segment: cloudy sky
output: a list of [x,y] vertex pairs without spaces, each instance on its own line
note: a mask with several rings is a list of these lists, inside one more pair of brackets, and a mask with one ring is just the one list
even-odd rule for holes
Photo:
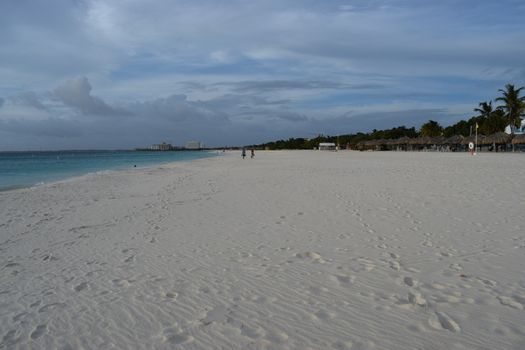
[[166,141],[181,145],[190,140],[200,140],[211,146],[252,144],[290,137],[311,137],[321,133],[334,135],[402,125],[419,127],[425,120],[434,119],[446,126],[471,115],[479,102],[495,98],[506,83],[525,86],[525,2],[521,0],[325,0],[202,0],[1,0],[0,5],[0,150],[115,148],[131,148]]

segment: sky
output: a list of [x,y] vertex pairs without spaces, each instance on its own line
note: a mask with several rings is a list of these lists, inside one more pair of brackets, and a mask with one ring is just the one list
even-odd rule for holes
[[178,146],[195,139],[213,147],[248,145],[293,137],[346,134],[400,126],[417,127],[431,119],[445,126],[474,115],[479,102],[495,99],[505,84],[525,86],[525,2],[521,0],[351,0],[347,1],[279,0],[183,0],[1,0],[0,5],[0,150],[121,149],[147,146],[165,141]]

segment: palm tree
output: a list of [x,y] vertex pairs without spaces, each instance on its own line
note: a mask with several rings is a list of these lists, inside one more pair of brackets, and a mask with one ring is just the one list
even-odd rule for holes
[[480,113],[480,117],[485,118],[489,118],[493,112],[492,101],[487,102],[480,102],[479,105],[480,108],[474,108],[474,111]]
[[503,96],[496,98],[496,101],[501,101],[504,105],[497,107],[506,113],[507,120],[510,126],[512,135],[514,134],[514,130],[516,126],[520,126],[521,122],[521,116],[525,116],[525,96],[520,97],[520,92],[524,87],[517,88],[512,84],[508,84],[505,86],[505,90],[499,89]]

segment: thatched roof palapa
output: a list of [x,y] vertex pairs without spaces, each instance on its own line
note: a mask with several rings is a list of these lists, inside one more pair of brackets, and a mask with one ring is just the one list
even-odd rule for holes
[[516,134],[512,140],[512,144],[525,144],[525,134],[518,134],[517,136]]
[[492,134],[486,137],[484,141],[484,144],[493,144],[491,143],[500,144],[505,144],[509,143],[512,139],[512,135],[507,134],[503,132],[497,132],[499,133]]
[[390,146],[395,145],[397,145],[397,139],[387,139],[385,144]]
[[[476,142],[476,138],[475,135],[470,135],[472,136],[464,137],[463,139],[461,143],[461,144],[466,145],[467,145],[471,142],[475,143]],[[484,135],[480,134],[478,134],[477,139],[477,143],[480,144],[484,144],[484,139],[486,138]]]
[[448,138],[443,141],[443,144],[450,145],[458,145],[463,143],[463,141],[464,137],[461,135],[454,135]]
[[413,145],[420,145],[421,143],[421,138],[417,137],[418,138],[411,138],[408,142],[408,144]]
[[396,140],[397,142],[396,144],[400,145],[404,145],[408,144],[411,139],[409,137],[403,136],[405,137],[402,137]]
[[439,136],[430,138],[429,139],[427,142],[427,145],[441,145],[445,139],[443,136]]
[[425,136],[416,138],[410,140],[409,144],[414,145],[426,145],[430,143],[432,139],[428,136]]

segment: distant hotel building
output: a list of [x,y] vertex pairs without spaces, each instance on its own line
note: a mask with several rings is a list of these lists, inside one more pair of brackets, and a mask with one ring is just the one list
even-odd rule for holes
[[199,141],[190,141],[186,143],[186,149],[197,150],[204,148],[204,144]]
[[173,147],[171,144],[163,142],[164,143],[159,144],[155,144],[150,147],[151,150],[156,151],[168,151],[173,149]]

